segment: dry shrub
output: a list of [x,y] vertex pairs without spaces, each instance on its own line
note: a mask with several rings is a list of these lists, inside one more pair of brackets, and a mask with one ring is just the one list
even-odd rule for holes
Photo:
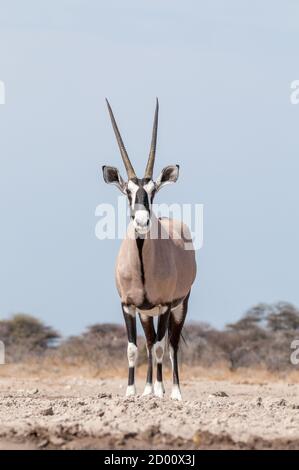
[[229,324],[225,330],[221,331],[212,328],[205,324],[188,324],[185,329],[188,340],[188,347],[183,350],[183,361],[190,365],[211,366],[225,361],[231,370],[235,370],[239,368],[262,367],[270,371],[299,370],[299,365],[291,364],[290,357],[292,352],[291,344],[294,339],[299,339],[299,310],[291,304],[284,302],[273,304],[259,304],[248,310],[242,318],[233,324]]
[[[127,336],[125,327],[117,324],[103,323],[105,324],[96,324],[88,327],[86,332],[78,336],[73,336],[63,341],[57,350],[57,355],[65,361],[72,364],[89,362],[99,368],[127,366]],[[145,350],[143,338],[138,338],[141,348],[139,355],[139,363],[143,362],[145,358],[144,351]]]
[[53,328],[45,325],[39,320],[29,315],[23,314],[15,314],[12,318],[0,321],[0,340],[4,342],[5,348],[5,358],[6,362],[18,362],[33,356],[41,356],[47,353],[53,348],[54,348],[60,336]]
[[[186,340],[181,342],[181,361],[189,366],[196,367],[216,368],[225,366],[232,371],[242,368],[263,368],[270,371],[291,371],[299,370],[299,366],[291,364],[290,357],[292,352],[291,345],[292,341],[299,338],[299,311],[292,305],[285,302],[274,304],[259,304],[250,309],[240,320],[227,326],[225,330],[218,330],[207,324],[201,323],[187,324],[184,329],[183,336]],[[91,325],[80,335],[67,338],[57,343],[59,336],[57,332],[33,317],[18,314],[8,320],[0,321],[0,340],[4,341],[6,348],[6,360],[12,362],[24,361],[27,357],[50,357],[67,365],[88,364],[100,371],[106,369],[114,370],[127,367],[127,335],[124,326],[108,323]],[[139,364],[146,364],[147,356],[144,337],[140,336],[138,340],[139,352]]]

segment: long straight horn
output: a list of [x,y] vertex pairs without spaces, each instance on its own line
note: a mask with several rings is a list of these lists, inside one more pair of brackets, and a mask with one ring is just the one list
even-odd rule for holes
[[156,100],[156,106],[154,120],[153,126],[152,137],[151,146],[148,160],[145,172],[144,178],[152,178],[155,159],[156,147],[157,138],[158,120],[159,105],[158,98]]
[[125,147],[118,128],[115,119],[110,105],[107,99],[106,100],[106,101],[111,120],[113,128],[117,141],[123,161],[126,169],[127,173],[129,179],[132,178],[136,177],[136,175],[133,167],[128,156],[128,154]]

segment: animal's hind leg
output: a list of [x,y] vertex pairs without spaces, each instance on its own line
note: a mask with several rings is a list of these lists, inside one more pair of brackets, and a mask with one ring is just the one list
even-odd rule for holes
[[188,295],[184,300],[179,306],[171,310],[169,321],[169,347],[170,357],[172,365],[173,375],[173,383],[171,395],[171,399],[182,400],[180,389],[179,381],[178,360],[177,356],[180,338],[182,330],[186,316],[188,307],[188,303],[190,291]]
[[126,325],[128,340],[127,354],[129,367],[128,370],[128,384],[126,392],[126,396],[131,396],[136,394],[135,379],[135,369],[137,361],[138,353],[137,344],[136,321],[136,309],[132,306],[128,306],[122,305],[123,313]]
[[157,333],[156,340],[154,346],[154,352],[155,358],[157,365],[157,375],[154,387],[154,392],[156,396],[162,397],[165,392],[163,382],[162,366],[165,348],[165,338],[168,325],[169,318],[170,312],[169,308],[165,313],[159,316],[158,320]]
[[144,390],[143,395],[149,395],[153,393],[153,360],[152,351],[154,344],[156,336],[154,325],[153,317],[148,316],[143,314],[139,314],[140,320],[145,334],[146,340],[147,351],[148,359],[148,365],[146,385]]

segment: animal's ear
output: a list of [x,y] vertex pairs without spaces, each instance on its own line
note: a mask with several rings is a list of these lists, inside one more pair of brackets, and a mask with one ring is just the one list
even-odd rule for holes
[[117,186],[120,190],[121,192],[125,193],[126,185],[126,184],[122,178],[117,168],[115,167],[107,166],[103,165],[102,168],[104,181],[108,184],[113,184]]
[[179,176],[179,165],[171,165],[164,168],[158,178],[156,182],[156,187],[157,191],[161,189],[164,186],[171,183],[175,183],[177,180]]

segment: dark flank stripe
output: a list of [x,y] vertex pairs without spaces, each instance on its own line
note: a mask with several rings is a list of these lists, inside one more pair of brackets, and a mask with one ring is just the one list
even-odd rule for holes
[[143,261],[142,252],[144,241],[144,239],[140,238],[136,238],[136,240],[138,251],[140,263],[141,268],[141,272],[142,284],[144,285],[145,280],[144,273],[144,266]]

